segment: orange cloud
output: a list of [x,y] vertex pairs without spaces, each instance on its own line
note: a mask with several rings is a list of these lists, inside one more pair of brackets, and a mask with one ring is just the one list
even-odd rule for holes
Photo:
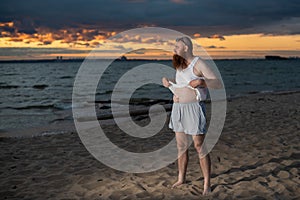
[[6,31],[1,31],[1,36],[4,37],[9,37],[10,35],[10,33]]
[[201,35],[202,34],[196,33],[192,36],[194,36],[194,38],[199,38]]
[[24,40],[21,38],[9,38],[8,41],[17,42],[22,42]]
[[62,44],[66,44],[72,47],[76,46],[76,45],[88,47],[93,47],[100,42],[116,34],[116,32],[102,31],[94,29],[80,28],[75,28],[66,30],[64,29],[56,30],[52,30],[48,28],[43,27],[35,28],[34,31],[36,33],[29,33],[19,32],[17,25],[12,22],[6,22],[4,23],[0,23],[0,37],[1,43],[7,46],[20,46],[21,44],[18,45],[19,42],[26,45],[31,44],[31,47],[38,46],[49,45],[54,42],[58,42]]
[[0,22],[0,27],[13,27],[14,25],[14,23],[13,22],[9,22],[3,23]]

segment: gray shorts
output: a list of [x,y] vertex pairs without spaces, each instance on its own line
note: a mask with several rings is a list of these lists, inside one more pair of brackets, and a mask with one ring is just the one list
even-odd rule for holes
[[175,132],[184,132],[185,134],[194,135],[205,134],[206,132],[206,119],[205,106],[203,102],[193,102],[191,103],[173,103],[172,110],[170,118],[169,127],[171,129]]

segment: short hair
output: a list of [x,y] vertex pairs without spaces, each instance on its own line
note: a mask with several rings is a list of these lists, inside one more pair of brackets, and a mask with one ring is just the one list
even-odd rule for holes
[[186,36],[182,36],[184,37],[177,38],[176,41],[177,42],[181,41],[182,42],[187,46],[188,46],[189,49],[192,53],[193,49],[193,45],[192,42],[190,38]]

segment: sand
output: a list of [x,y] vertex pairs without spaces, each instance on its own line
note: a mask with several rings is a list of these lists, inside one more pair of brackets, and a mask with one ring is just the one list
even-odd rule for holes
[[[0,170],[0,199],[300,199],[300,174],[299,170],[300,164],[300,113],[300,93],[282,93],[280,94],[255,94],[248,97],[233,99],[228,102],[228,108],[225,126],[219,141],[211,152],[212,166],[212,194],[205,197],[201,196],[203,188],[203,179],[200,169],[196,152],[191,145],[189,153],[190,159],[187,174],[187,183],[175,189],[171,189],[171,185],[177,180],[177,163],[175,162],[155,172],[136,174],[121,172],[110,168],[102,164],[91,155],[82,144],[76,132],[28,138],[0,138],[1,152],[0,157],[1,161]],[[122,144],[126,148],[137,147],[122,137],[117,137],[116,142]],[[122,135],[119,129],[112,125],[108,125],[104,129],[118,135]],[[166,127],[163,130],[166,140],[173,137],[173,132]],[[150,143],[154,149],[161,143]]]

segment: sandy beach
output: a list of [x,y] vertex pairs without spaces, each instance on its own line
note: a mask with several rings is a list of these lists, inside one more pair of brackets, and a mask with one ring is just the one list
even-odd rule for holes
[[[1,151],[0,180],[0,199],[300,199],[299,189],[300,185],[300,131],[300,100],[300,92],[273,94],[254,94],[250,96],[229,100],[225,125],[221,137],[211,153],[212,165],[212,194],[206,197],[202,197],[203,181],[196,152],[192,145],[189,152],[190,158],[187,174],[187,183],[175,189],[171,189],[171,185],[177,180],[177,162],[172,163],[167,167],[151,173],[134,174],[117,171],[102,164],[89,153],[83,145],[76,132],[28,138],[0,138]],[[117,135],[122,133],[113,124],[105,127],[107,131]],[[134,145],[118,136],[116,140],[126,148]],[[166,140],[174,135],[166,126],[163,130]],[[150,143],[154,149],[161,143]],[[141,123],[146,119],[141,118]]]

